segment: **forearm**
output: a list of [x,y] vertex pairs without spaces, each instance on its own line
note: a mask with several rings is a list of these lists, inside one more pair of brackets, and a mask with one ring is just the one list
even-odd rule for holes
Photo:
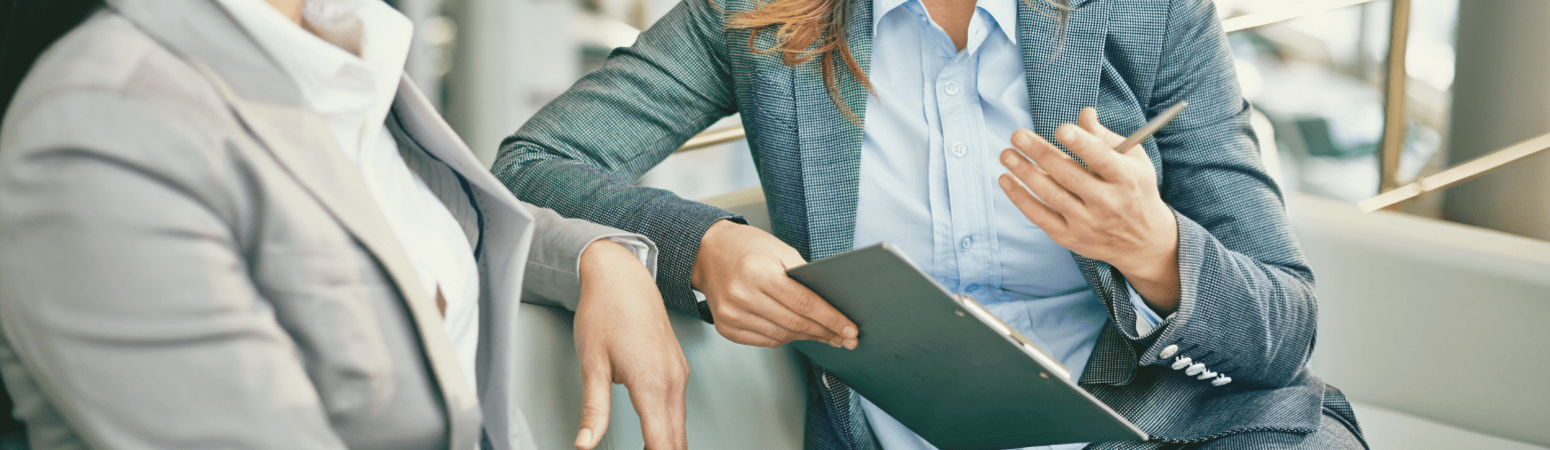
[[555,210],[567,217],[584,219],[650,237],[661,249],[656,281],[667,304],[700,317],[688,276],[702,235],[714,222],[725,219],[742,220],[732,213],[678,197],[667,191],[634,186],[630,183],[673,153],[683,142],[738,108],[722,43],[725,31],[722,22],[725,11],[706,1],[683,1],[648,30],[631,47],[616,50],[602,66],[538,112],[516,134],[506,140],[492,170],[520,199]]
[[[691,288],[690,273],[704,232],[714,223],[723,219],[742,220],[736,214],[680,198],[664,190],[634,187],[583,163],[537,153],[534,147],[509,147],[495,165],[496,173],[518,197],[567,216],[646,236],[657,246],[656,283],[668,305],[700,318],[700,308]],[[528,160],[527,164],[517,164],[518,160]]]

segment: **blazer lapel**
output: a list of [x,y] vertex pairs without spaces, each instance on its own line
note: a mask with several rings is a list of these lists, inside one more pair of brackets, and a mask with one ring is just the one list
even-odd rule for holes
[[[442,118],[415,84],[406,76],[401,79],[393,110],[403,119],[404,131],[419,143],[422,148],[465,178],[474,186],[483,191],[494,194],[509,194],[509,190],[476,158],[470,148]],[[494,200],[509,208],[525,211],[513,195],[494,195]]]
[[[432,299],[428,298],[407,255],[379,209],[358,168],[346,158],[319,118],[298,108],[250,101],[237,94],[212,70],[196,59],[190,63],[203,72],[220,93],[236,115],[270,154],[382,264],[407,304],[450,415],[462,411],[477,411],[477,398],[462,374],[441,318]],[[456,429],[480,423],[452,417],[452,448],[472,448],[477,442],[459,442],[470,436],[478,436],[478,431]]]
[[[1059,16],[1054,9],[1041,2],[1033,2],[1040,7],[1036,10],[1019,0],[1018,31],[1027,77],[1034,131],[1042,136],[1052,137],[1058,125],[1075,122],[1082,108],[1095,106],[1104,55],[1103,50],[1107,36],[1110,0],[1079,0],[1072,3],[1063,39],[1059,32]],[[1134,374],[1135,356],[1128,348],[1128,341],[1111,325],[1104,328],[1090,361],[1104,361],[1104,364],[1088,364],[1081,378],[1080,383],[1124,383]],[[1117,308],[1129,306],[1128,295],[1119,285],[1120,279],[1109,264],[1072,253],[1085,279],[1112,313]],[[1113,364],[1116,358],[1130,360],[1128,364]]]
[[[804,256],[812,260],[822,259],[852,249],[859,183],[859,167],[863,133],[862,127],[849,121],[834,104],[824,86],[820,63],[815,60],[794,68],[798,89],[796,101],[799,140],[807,216],[808,251]],[[847,42],[851,52],[864,72],[869,70],[872,41],[872,0],[850,0]],[[867,92],[858,79],[850,74],[842,61],[836,61],[835,73],[841,98],[864,124]]]

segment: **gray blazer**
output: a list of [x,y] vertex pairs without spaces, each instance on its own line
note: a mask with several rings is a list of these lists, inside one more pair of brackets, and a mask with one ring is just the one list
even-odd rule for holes
[[318,118],[302,109],[297,88],[213,0],[109,0],[109,7],[64,38],[42,57],[18,92],[0,134],[0,371],[35,449],[92,448],[159,449],[382,449],[477,448],[483,429],[495,448],[533,448],[529,430],[511,395],[517,299],[575,308],[579,287],[577,259],[587,244],[601,238],[633,235],[521,203],[483,167],[410,82],[402,82],[389,124],[411,164],[458,217],[477,249],[482,286],[477,386],[462,374],[434,303],[419,287],[415,271],[361,179]]
[[[1091,105],[1110,128],[1126,135],[1180,100],[1191,104],[1176,120],[1143,143],[1157,172],[1160,192],[1177,217],[1181,298],[1177,313],[1147,334],[1137,334],[1123,275],[1106,262],[1072,254],[1087,283],[1110,313],[1079,384],[1151,435],[1152,441],[1096,443],[1095,449],[1152,449],[1199,443],[1239,433],[1267,432],[1309,433],[1321,428],[1324,406],[1342,407],[1345,399],[1305,367],[1318,331],[1314,276],[1291,229],[1279,188],[1263,169],[1225,35],[1211,0],[1070,0],[1069,22],[1047,1],[1019,1],[1015,30],[1026,74],[1033,131],[1046,136]],[[759,7],[761,0],[683,0],[629,47],[619,51],[539,112],[505,143],[493,169],[516,193],[560,212],[647,234],[664,248],[658,284],[669,305],[709,321],[712,312],[691,293],[690,275],[703,231],[719,219],[741,220],[728,211],[629,184],[697,133],[728,114],[740,113],[759,172],[774,233],[809,259],[823,259],[852,249],[864,130],[848,121],[830,101],[818,59],[794,66],[784,65],[781,53],[753,50],[774,48],[776,32],[762,33],[750,43],[750,31],[726,27],[734,15]],[[808,450],[867,450],[877,446],[855,391],[816,365],[808,376]],[[849,49],[863,69],[871,70],[873,1],[837,0],[846,10]],[[837,92],[865,121],[867,92],[860,81],[839,68]],[[1220,386],[1171,367],[1184,357],[1235,380]]]

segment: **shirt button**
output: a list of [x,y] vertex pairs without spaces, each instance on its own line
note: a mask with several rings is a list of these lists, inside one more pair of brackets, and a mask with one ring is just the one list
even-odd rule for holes
[[1160,351],[1159,355],[1159,359],[1164,359],[1169,358],[1176,354],[1179,349],[1177,345],[1169,345]]
[[967,149],[966,145],[959,143],[955,143],[952,147],[952,151],[955,156],[965,156]]
[[961,248],[967,250],[972,246],[972,237],[966,237],[961,240],[960,244]]
[[959,86],[957,82],[950,81],[945,84],[945,92],[949,95],[956,95],[959,91]]
[[1224,376],[1220,376],[1212,381],[1211,384],[1214,386],[1222,386],[1232,382],[1232,378]]
[[974,292],[978,290],[979,286],[980,285],[974,284],[972,284],[966,288],[966,292]]

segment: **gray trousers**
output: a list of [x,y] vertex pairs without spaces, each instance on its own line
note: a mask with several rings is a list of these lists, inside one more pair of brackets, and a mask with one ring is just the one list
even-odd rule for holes
[[1367,450],[1368,448],[1349,403],[1338,389],[1328,385],[1326,392],[1322,420],[1319,428],[1314,432],[1305,434],[1270,431],[1240,433],[1199,444],[1174,447],[1180,450],[1231,450],[1266,449],[1307,450],[1322,449],[1345,450]]

